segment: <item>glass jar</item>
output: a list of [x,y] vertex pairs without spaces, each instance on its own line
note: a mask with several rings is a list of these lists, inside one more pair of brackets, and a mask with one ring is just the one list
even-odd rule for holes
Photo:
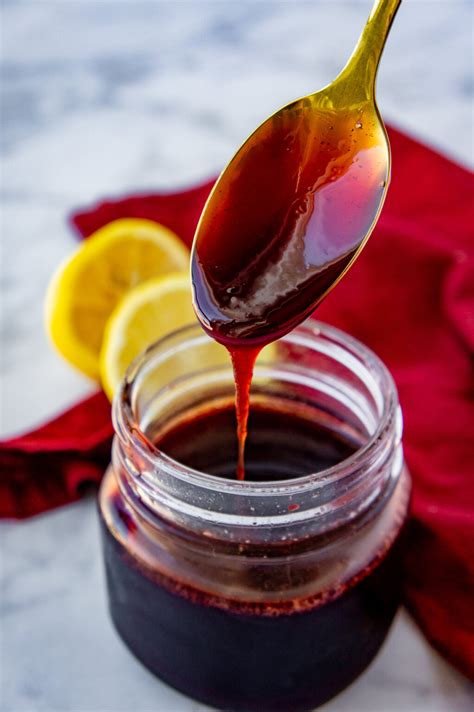
[[161,432],[207,408],[216,408],[234,398],[233,374],[227,354],[195,325],[177,331],[150,347],[131,367],[113,406],[115,434],[112,463],[100,489],[100,511],[110,610],[115,627],[129,648],[151,671],[182,692],[222,710],[309,710],[332,697],[354,680],[370,663],[384,640],[395,613],[400,597],[400,555],[410,487],[401,447],[402,421],[395,385],[385,366],[368,348],[342,332],[311,319],[268,348],[257,363],[252,386],[252,407],[270,404],[282,413],[304,412],[306,420],[354,443],[353,454],[329,468],[299,477],[275,481],[233,481],[194,470],[169,457],[154,444]]

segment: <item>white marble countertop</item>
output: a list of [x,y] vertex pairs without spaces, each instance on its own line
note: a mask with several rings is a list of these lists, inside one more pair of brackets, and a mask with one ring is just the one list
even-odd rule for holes
[[[153,2],[105,0],[4,0],[2,43],[2,235],[4,254],[1,267],[2,365],[1,433],[5,436],[35,425],[94,388],[50,351],[42,328],[42,298],[51,272],[75,244],[65,218],[73,208],[126,192],[188,185],[216,173],[244,137],[262,118],[290,99],[318,88],[333,78],[350,51],[370,6],[368,0],[299,2],[175,0]],[[94,502],[90,500],[20,523],[2,523],[1,670],[0,707],[9,712],[126,712],[192,712],[205,709],[157,681],[135,662],[114,633],[106,613]],[[472,164],[472,75],[468,59],[472,52],[472,3],[467,0],[405,0],[384,56],[379,82],[379,103],[384,117],[465,164]],[[470,685],[434,653],[405,614],[400,613],[380,656],[354,686],[326,706],[327,712],[459,712],[473,708]]]

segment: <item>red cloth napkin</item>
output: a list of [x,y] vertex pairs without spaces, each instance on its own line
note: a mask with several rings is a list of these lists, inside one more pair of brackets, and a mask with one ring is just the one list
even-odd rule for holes
[[[474,587],[474,431],[474,317],[473,180],[471,174],[428,148],[392,129],[390,134],[393,156],[393,180],[381,219],[361,258],[318,310],[318,317],[355,335],[376,351],[391,369],[397,383],[405,419],[404,447],[413,479],[412,522],[405,573],[405,602],[429,640],[458,668],[474,678],[474,623],[472,613],[472,595]],[[5,442],[0,447],[0,515],[14,517],[30,515],[76,498],[86,482],[98,482],[108,458],[112,432],[109,407],[103,395],[98,393],[34,433]],[[189,245],[201,210],[213,181],[194,189],[174,194],[140,196],[106,202],[72,217],[72,222],[85,237],[107,222],[120,217],[143,217],[165,223]]]

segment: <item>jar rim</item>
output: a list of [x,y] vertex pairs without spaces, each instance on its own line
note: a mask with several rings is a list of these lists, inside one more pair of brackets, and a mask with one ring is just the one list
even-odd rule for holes
[[[113,420],[115,431],[121,440],[131,443],[144,461],[178,479],[205,490],[236,496],[266,496],[274,494],[291,496],[312,489],[318,489],[337,482],[357,470],[375,457],[381,445],[383,435],[391,426],[397,415],[398,407],[398,395],[392,376],[383,362],[374,352],[357,339],[336,328],[311,317],[283,338],[294,342],[301,338],[322,337],[351,356],[365,368],[376,373],[381,405],[381,409],[375,429],[364,444],[348,457],[333,466],[304,476],[284,480],[259,482],[246,480],[230,480],[217,477],[184,465],[163,452],[151,442],[141,428],[133,407],[133,389],[147,363],[153,355],[161,351],[165,352],[178,337],[183,338],[201,335],[203,339],[209,339],[199,324],[190,324],[168,334],[151,345],[135,359],[129,367],[113,402]],[[293,512],[293,519],[298,519],[298,512]]]

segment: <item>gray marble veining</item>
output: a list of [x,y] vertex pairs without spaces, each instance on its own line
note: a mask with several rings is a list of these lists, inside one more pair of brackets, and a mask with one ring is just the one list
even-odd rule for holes
[[[54,267],[74,248],[75,239],[65,220],[70,211],[109,195],[189,185],[217,172],[251,129],[277,107],[332,80],[348,55],[370,6],[370,1],[216,1],[12,0],[2,3],[2,138],[2,240],[1,285],[2,435],[8,435],[36,425],[95,388],[51,351],[42,327],[42,300]],[[115,635],[106,615],[94,503],[88,501],[23,523],[2,523],[1,674],[0,704],[7,712],[127,712],[192,712],[205,709],[156,681],[134,661]],[[471,39],[472,3],[467,0],[407,0],[402,6],[387,47],[379,78],[379,103],[385,118],[465,164],[473,164]],[[469,685],[431,650],[407,617],[401,613],[382,652],[368,672],[352,688],[325,707],[330,712],[460,712],[472,708]]]

